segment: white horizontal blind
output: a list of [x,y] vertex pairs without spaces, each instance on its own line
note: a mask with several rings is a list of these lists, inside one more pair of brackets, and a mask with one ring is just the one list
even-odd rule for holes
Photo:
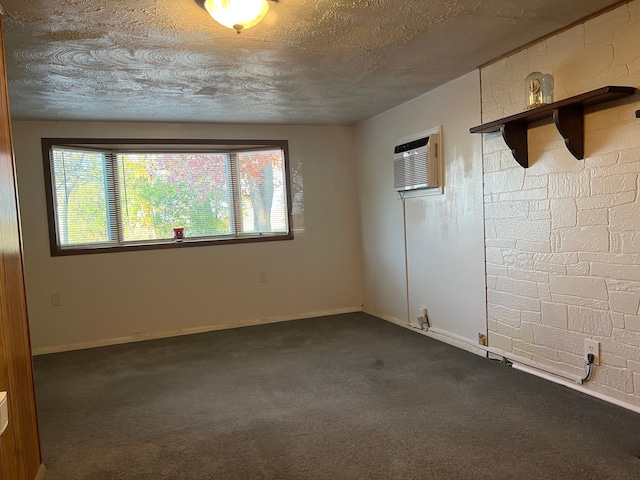
[[104,152],[105,158],[105,185],[107,212],[107,225],[110,243],[119,244],[122,236],[121,232],[119,210],[119,193],[117,187],[117,156],[115,152],[112,151],[108,152]]
[[238,152],[237,156],[238,168],[238,179],[240,199],[239,204],[242,215],[242,232],[256,234],[286,232],[288,227],[287,214],[283,155],[280,149]]
[[108,199],[113,191],[113,186],[107,166],[107,157],[105,153],[78,149],[62,149],[54,148],[51,152],[52,180],[58,237],[60,246],[90,245],[110,243],[116,240],[111,237]]
[[227,170],[229,155],[225,153],[183,153],[172,152],[168,153],[118,153],[119,188],[123,242],[135,242],[168,239],[173,238],[173,228],[183,228],[185,236],[191,238],[226,236],[231,234],[231,223],[232,207],[229,196],[229,181]]
[[259,148],[248,150],[202,151],[190,148],[162,152],[157,146],[151,151],[115,150],[95,150],[83,147],[74,148],[54,146],[50,151],[53,196],[57,241],[60,248],[66,248],[172,242],[175,228],[183,228],[185,240],[252,237],[289,232],[284,151],[280,148]]

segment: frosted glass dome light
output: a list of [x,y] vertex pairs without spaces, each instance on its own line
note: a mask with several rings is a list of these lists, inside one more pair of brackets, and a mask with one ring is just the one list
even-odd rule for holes
[[243,30],[256,25],[263,19],[269,9],[268,0],[204,0],[203,6],[215,21],[231,29],[235,29],[238,34]]

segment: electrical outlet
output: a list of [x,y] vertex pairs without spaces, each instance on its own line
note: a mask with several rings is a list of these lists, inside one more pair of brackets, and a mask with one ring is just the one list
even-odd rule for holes
[[265,271],[261,271],[259,275],[259,279],[260,283],[266,283],[268,280],[267,274]]
[[593,340],[589,339],[585,339],[585,360],[587,359],[587,355],[592,354],[594,355],[594,364],[599,366],[600,362],[600,342]]
[[51,296],[51,305],[54,306],[60,306],[62,305],[61,296],[59,293],[53,293]]

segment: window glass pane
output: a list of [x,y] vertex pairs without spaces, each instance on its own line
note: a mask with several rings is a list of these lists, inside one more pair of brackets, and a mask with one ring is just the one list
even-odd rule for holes
[[61,246],[102,243],[109,242],[109,225],[107,209],[106,178],[106,161],[105,154],[87,151],[53,148],[52,153],[52,163],[55,208],[57,225],[58,241]]
[[138,241],[173,238],[173,228],[183,227],[185,237],[196,237],[226,235],[231,233],[231,217],[228,178],[228,156],[224,154],[203,154],[185,153],[143,154],[118,154],[118,165],[120,184],[120,201],[124,241]]
[[[51,248],[52,255],[61,255],[107,251],[101,247],[118,247],[119,252],[125,249],[165,248],[173,240],[175,228],[183,229],[185,241],[182,245],[204,245],[277,239],[290,239],[287,194],[290,180],[285,169],[286,141],[275,141],[271,145],[256,141],[205,141],[165,143],[156,144],[151,141],[114,141],[98,139],[71,140],[67,142],[62,139],[42,139],[51,169],[51,190],[47,195],[48,209],[54,221],[49,230],[58,238]],[[272,233],[271,238],[261,236]]]
[[242,232],[247,233],[287,232],[286,200],[284,174],[284,165],[282,149],[269,150],[238,153],[238,169],[239,173],[242,217]]

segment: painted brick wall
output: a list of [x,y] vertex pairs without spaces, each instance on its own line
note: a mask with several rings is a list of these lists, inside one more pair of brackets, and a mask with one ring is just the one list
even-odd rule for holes
[[[588,110],[585,120],[585,159],[579,162],[571,156],[554,126],[548,124],[529,129],[529,169],[523,169],[516,162],[499,134],[483,135],[489,346],[578,377],[584,374],[584,338],[600,340],[602,362],[588,388],[640,407],[640,199],[638,193],[640,169],[640,120],[633,115],[640,106],[640,96],[614,103],[613,108]],[[555,100],[559,100],[607,85],[640,86],[640,0],[630,3],[481,69],[483,123],[523,111],[525,102],[524,79],[532,71],[554,74]]]

